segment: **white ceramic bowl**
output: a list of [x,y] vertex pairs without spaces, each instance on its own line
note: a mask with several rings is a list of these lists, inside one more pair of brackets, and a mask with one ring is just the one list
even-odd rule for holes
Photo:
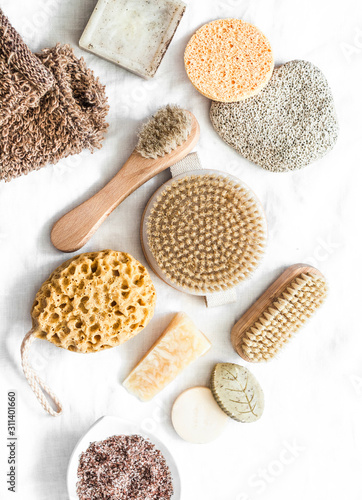
[[129,435],[136,434],[148,439],[159,449],[165,458],[171,472],[173,481],[174,493],[171,500],[181,500],[181,484],[178,469],[174,460],[171,454],[164,444],[157,438],[149,433],[145,432],[137,425],[117,417],[109,416],[105,416],[97,420],[83,436],[78,442],[73,451],[69,462],[67,474],[67,484],[69,500],[79,500],[76,490],[77,478],[77,472],[80,454],[85,451],[92,442],[96,441],[100,441],[112,436],[124,434]]

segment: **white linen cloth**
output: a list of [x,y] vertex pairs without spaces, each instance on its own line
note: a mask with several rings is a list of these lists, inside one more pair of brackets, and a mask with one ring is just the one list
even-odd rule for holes
[[[109,129],[103,149],[93,155],[85,153],[6,184],[0,184],[0,359],[1,379],[0,402],[0,498],[23,500],[66,500],[65,474],[69,457],[78,438],[103,414],[116,415],[139,423],[159,436],[171,450],[180,468],[184,500],[322,500],[361,500],[362,436],[362,341],[360,317],[361,241],[361,154],[362,5],[360,0],[303,0],[190,0],[187,11],[154,80],[146,81],[78,48],[77,43],[97,0],[1,0],[1,7],[34,51],[60,43],[71,43],[106,85],[110,104]],[[207,310],[203,300],[172,290],[152,274],[159,298],[154,319],[135,339],[122,346],[94,355],[79,355],[38,340],[33,347],[32,363],[64,402],[64,415],[56,419],[45,414],[32,393],[20,368],[20,343],[31,325],[29,312],[36,292],[53,269],[69,257],[53,248],[48,235],[57,218],[105,185],[134,149],[137,127],[159,107],[172,102],[191,110],[201,124],[201,138],[197,148],[203,167],[224,170],[238,176],[256,192],[265,208],[269,227],[269,242],[266,256],[255,275],[239,289],[237,303]],[[298,58],[309,60],[322,69],[332,88],[342,131],[335,149],[320,161],[299,172],[283,174],[269,173],[243,159],[220,140],[208,120],[209,102],[192,87],[183,68],[183,50],[192,33],[204,23],[220,17],[240,17],[258,26],[271,41],[277,64]],[[265,415],[255,424],[244,425],[231,421],[222,437],[212,444],[196,446],[181,441],[172,429],[169,412],[177,394],[194,385],[207,385],[214,362],[227,361],[245,364],[232,349],[229,337],[232,325],[287,265],[304,261],[318,267],[327,276],[331,290],[326,304],[276,359],[268,364],[248,365],[265,390]],[[121,382],[166,326],[174,312],[185,311],[211,340],[214,348],[150,403],[141,403],[123,389]],[[115,249],[128,252],[145,264],[139,237],[140,217],[149,197],[171,174],[165,171],[136,191],[110,216],[83,250]],[[17,493],[6,490],[6,398],[9,390],[17,391]]]

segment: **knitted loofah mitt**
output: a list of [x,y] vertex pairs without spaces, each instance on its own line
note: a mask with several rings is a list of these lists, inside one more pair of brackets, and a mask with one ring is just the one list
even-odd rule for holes
[[52,74],[29,49],[23,41],[20,36],[11,25],[8,19],[0,9],[0,121],[0,125],[13,114],[25,112],[28,107],[32,107],[38,105],[40,98],[54,86],[54,78]]
[[[11,55],[9,36],[0,37],[0,81],[0,176],[0,180],[9,181],[14,178],[41,168],[49,163],[53,164],[70,155],[77,154],[86,149],[93,151],[100,147],[108,126],[106,116],[109,108],[105,92],[105,88],[87,67],[83,59],[78,59],[71,48],[67,45],[46,49],[34,56],[11,27],[4,15],[0,18],[2,32],[6,34],[12,33],[11,40],[16,36],[16,57]],[[16,68],[11,62],[16,61]]]

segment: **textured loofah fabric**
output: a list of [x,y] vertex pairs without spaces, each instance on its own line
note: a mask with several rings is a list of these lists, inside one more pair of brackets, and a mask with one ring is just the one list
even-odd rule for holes
[[11,24],[0,8],[0,125],[13,114],[18,113],[24,113],[28,107],[33,107],[37,105],[41,97],[52,88],[55,82],[52,74],[29,49]]
[[267,361],[275,357],[285,344],[291,339],[293,335],[313,314],[324,301],[327,295],[327,285],[323,276],[307,273],[309,274],[302,274],[294,279],[282,292],[274,301],[272,305],[260,313],[258,320],[246,331],[242,339],[242,343],[241,348],[245,356],[246,360],[254,362]]
[[153,316],[156,300],[156,293],[148,272],[139,262],[128,254],[109,250],[99,252],[85,253],[72,258],[56,269],[41,287],[36,296],[32,311],[34,335],[39,338],[48,340],[58,346],[72,351],[85,353],[94,352],[119,345],[133,337],[145,327]]
[[237,285],[249,276],[259,264],[265,250],[266,240],[266,224],[264,212],[257,198],[247,187],[233,179],[223,176],[206,172],[202,175],[192,175],[177,179],[167,186],[163,190],[151,204],[150,214],[145,221],[147,232],[147,244],[161,272],[172,284],[192,293],[205,294],[229,289]]
[[213,102],[210,111],[211,121],[216,131],[225,142],[239,152],[243,157],[268,170],[276,172],[284,172],[302,168],[322,157],[333,148],[337,140],[339,128],[332,94],[326,78],[316,66],[306,61],[291,61],[275,69],[269,83],[258,95],[239,103],[225,103]]
[[0,39],[0,120],[2,120],[0,131],[0,180],[8,181],[18,176],[40,168],[49,163],[54,164],[66,156],[79,153],[84,149],[93,150],[100,147],[108,126],[106,120],[108,109],[105,88],[87,67],[83,59],[77,59],[69,45],[58,45],[53,48],[44,50],[36,57],[32,55],[3,15],[0,19],[2,34],[9,35]]

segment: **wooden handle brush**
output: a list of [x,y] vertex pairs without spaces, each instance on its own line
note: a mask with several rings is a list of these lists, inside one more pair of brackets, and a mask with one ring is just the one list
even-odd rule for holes
[[195,146],[199,138],[200,132],[199,124],[193,114],[175,106],[167,106],[162,108],[141,128],[137,145],[134,151],[118,173],[96,194],[69,212],[57,221],[53,227],[51,234],[51,241],[56,248],[64,252],[73,252],[84,246],[111,212],[135,190],[156,175],[183,159]]
[[249,362],[267,361],[273,358],[293,335],[316,310],[324,301],[327,295],[327,285],[324,277],[321,272],[313,267],[303,264],[296,264],[287,268],[273,284],[266,290],[233,327],[231,334],[231,340],[234,348],[241,358]]

